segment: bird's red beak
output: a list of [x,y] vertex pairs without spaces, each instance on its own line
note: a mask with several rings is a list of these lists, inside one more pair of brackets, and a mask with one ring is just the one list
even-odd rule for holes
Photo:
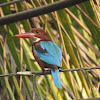
[[29,32],[28,33],[24,33],[15,35],[15,37],[24,38],[30,38],[34,36],[36,34]]

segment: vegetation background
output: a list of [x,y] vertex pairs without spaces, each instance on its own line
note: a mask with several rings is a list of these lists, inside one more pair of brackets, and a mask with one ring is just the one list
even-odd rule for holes
[[[19,21],[15,23],[12,23],[8,25],[0,26],[0,72],[1,76],[3,74],[14,73],[18,71],[34,71],[41,70],[41,69],[35,61],[31,50],[32,41],[30,41],[27,39],[23,39],[15,38],[15,34],[23,33],[24,32],[28,32],[32,27],[43,28],[52,41],[53,41],[61,48],[63,59],[63,64],[62,68],[65,69],[70,69],[84,67],[92,67],[99,66],[100,60],[100,1],[98,0],[90,0],[75,6],[67,8],[61,10],[46,14],[36,17],[25,20]],[[59,89],[54,86],[53,80],[51,75],[42,76],[37,76],[36,79],[37,99],[44,100],[66,100],[86,98],[91,98],[100,97],[100,71],[99,69],[97,70],[82,71],[72,72],[66,72],[60,73],[62,82],[62,89]],[[0,78],[0,100],[31,100],[32,98],[32,91],[33,81],[32,76],[16,76],[18,77],[13,76],[13,77]],[[58,1],[59,0],[27,0],[21,2],[0,8],[0,15],[1,17],[33,8],[39,7],[51,3]],[[8,2],[11,0],[0,0],[0,4],[5,3],[3,2]]]

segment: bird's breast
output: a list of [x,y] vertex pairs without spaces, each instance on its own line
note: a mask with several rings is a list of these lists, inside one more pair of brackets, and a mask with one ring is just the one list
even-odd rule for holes
[[39,44],[41,43],[36,43],[32,45],[32,51],[35,58],[35,59],[39,65],[42,69],[43,71],[45,67],[50,67],[46,64],[48,63],[46,63],[40,59],[35,51],[34,47],[35,48],[39,49]]

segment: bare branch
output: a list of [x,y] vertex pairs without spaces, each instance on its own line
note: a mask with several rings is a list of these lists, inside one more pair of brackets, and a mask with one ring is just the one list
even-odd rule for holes
[[[30,72],[32,71],[20,72],[14,73],[2,75],[0,75],[0,77],[4,77],[17,76],[30,76],[35,74],[36,75],[46,75],[51,74],[51,71],[49,70],[45,70],[44,72],[42,71],[38,71]],[[81,68],[69,69],[59,70],[59,72],[63,72],[76,71],[89,70],[96,69],[100,69],[100,66],[95,66],[97,67],[85,67]]]
[[69,7],[74,5],[77,4],[78,4],[89,0],[61,0],[63,1],[58,1],[54,3],[42,6],[42,7],[35,8],[33,9],[29,9],[29,10],[17,13],[5,16],[0,18],[0,25],[2,25],[10,23],[15,22],[26,19],[34,17],[45,14],[55,11],[62,9],[66,7]]
[[18,2],[25,1],[23,0],[13,0],[15,1],[11,1],[4,3],[0,4],[0,8],[1,7],[13,4]]

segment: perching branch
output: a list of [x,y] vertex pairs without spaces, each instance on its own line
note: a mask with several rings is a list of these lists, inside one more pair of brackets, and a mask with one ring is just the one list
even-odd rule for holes
[[[0,75],[0,77],[4,77],[17,76],[25,76],[38,75],[46,75],[51,74],[51,71],[49,70],[45,70],[44,72],[42,71],[38,71],[30,72],[32,71],[20,72],[14,73],[2,75]],[[59,72],[63,72],[76,71],[88,70],[99,69],[100,69],[100,66],[95,66],[97,67],[85,67],[81,68],[69,69],[59,70]]]
[[70,7],[76,4],[78,4],[89,0],[61,0],[63,1],[58,1],[54,3],[42,6],[42,7],[35,8],[33,9],[29,9],[29,10],[17,13],[5,16],[0,18],[0,25],[8,24],[14,22],[15,22],[26,19],[33,17],[34,17],[45,14],[55,11],[62,9],[66,7]]

